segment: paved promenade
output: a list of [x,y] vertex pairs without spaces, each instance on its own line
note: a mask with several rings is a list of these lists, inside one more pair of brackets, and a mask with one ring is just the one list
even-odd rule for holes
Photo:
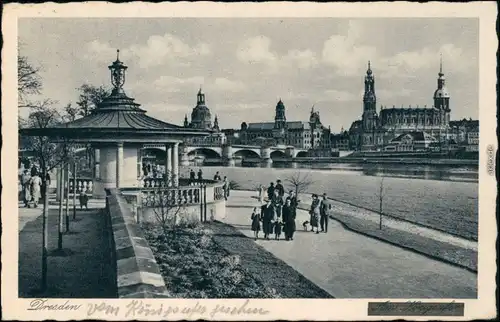
[[[77,211],[77,220],[70,219],[70,229],[71,233],[63,235],[63,248],[66,252],[66,256],[61,256],[53,252],[57,249],[58,223],[58,210],[54,200],[50,200],[48,222],[49,227],[48,290],[42,294],[37,291],[40,287],[41,271],[42,225],[42,208],[19,208],[19,297],[45,297],[110,298],[116,297],[116,290],[111,255],[106,234],[104,218],[102,214],[103,203],[93,202],[89,204],[89,210]],[[72,219],[72,206],[70,206],[70,213]]]
[[[475,298],[477,294],[477,275],[467,271],[389,244],[346,230],[337,221],[329,219],[329,232],[317,234],[303,231],[302,224],[309,216],[306,211],[299,210],[297,216],[297,231],[293,241],[267,241],[260,239],[255,242],[277,257],[284,261],[313,282],[327,291],[336,298]],[[245,208],[259,205],[259,201],[249,196],[257,194],[246,191],[232,191],[227,206],[236,208],[227,208],[225,222],[234,226],[249,237],[253,236],[250,226],[251,208]]]

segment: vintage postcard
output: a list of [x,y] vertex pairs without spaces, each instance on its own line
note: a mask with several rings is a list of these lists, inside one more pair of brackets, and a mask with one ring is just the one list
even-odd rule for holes
[[496,6],[492,3],[215,3],[95,3],[6,5],[3,12],[2,89],[2,316],[14,320],[394,320],[467,320],[495,318],[496,229],[496,52],[498,44],[495,32]]

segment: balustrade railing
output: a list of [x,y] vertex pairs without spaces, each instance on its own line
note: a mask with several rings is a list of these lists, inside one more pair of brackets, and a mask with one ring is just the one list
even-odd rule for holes
[[214,187],[214,199],[215,201],[219,201],[225,199],[225,195],[224,191],[223,186],[219,185]]
[[223,182],[207,179],[197,180],[192,180],[185,178],[179,178],[179,187],[168,186],[165,180],[161,178],[145,178],[140,180],[140,188],[121,188],[123,194],[138,193],[141,200],[139,203],[144,207],[174,206],[181,205],[191,205],[202,204],[207,202],[220,201],[225,199],[223,186]]
[[90,178],[78,178],[77,176],[76,181],[76,186],[74,186],[74,178],[69,178],[69,193],[71,194],[75,193],[80,194],[81,192],[85,192],[87,194],[92,194],[93,192],[93,180]]
[[193,205],[201,203],[201,187],[183,187],[179,188],[150,189],[141,189],[141,198],[143,207],[159,207],[163,206],[168,207],[186,205]]

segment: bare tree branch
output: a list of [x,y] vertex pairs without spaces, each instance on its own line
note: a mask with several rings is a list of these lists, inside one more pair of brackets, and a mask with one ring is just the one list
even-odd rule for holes
[[299,171],[291,175],[285,179],[285,182],[289,184],[288,185],[292,186],[295,191],[295,195],[298,197],[301,192],[302,193],[306,192],[310,185],[314,183],[309,173],[305,173],[305,174]]
[[17,69],[18,67],[18,83],[19,107],[25,104],[28,95],[39,94],[42,88],[42,80],[39,74],[40,70],[40,67],[35,67],[29,63],[27,57],[18,54],[17,62],[18,62]]
[[178,214],[185,208],[187,200],[184,199],[184,196],[180,195],[180,190],[173,188],[173,182],[171,174],[166,172],[160,186],[154,188],[152,192],[152,199],[153,197],[152,206],[156,221],[161,227],[165,236],[169,228],[172,228],[175,236],[176,232]]

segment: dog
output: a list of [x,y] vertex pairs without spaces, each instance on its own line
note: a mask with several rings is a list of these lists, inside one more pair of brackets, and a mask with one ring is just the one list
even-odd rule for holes
[[304,230],[305,231],[309,230],[308,229],[308,225],[311,223],[308,221],[304,221],[302,225]]

